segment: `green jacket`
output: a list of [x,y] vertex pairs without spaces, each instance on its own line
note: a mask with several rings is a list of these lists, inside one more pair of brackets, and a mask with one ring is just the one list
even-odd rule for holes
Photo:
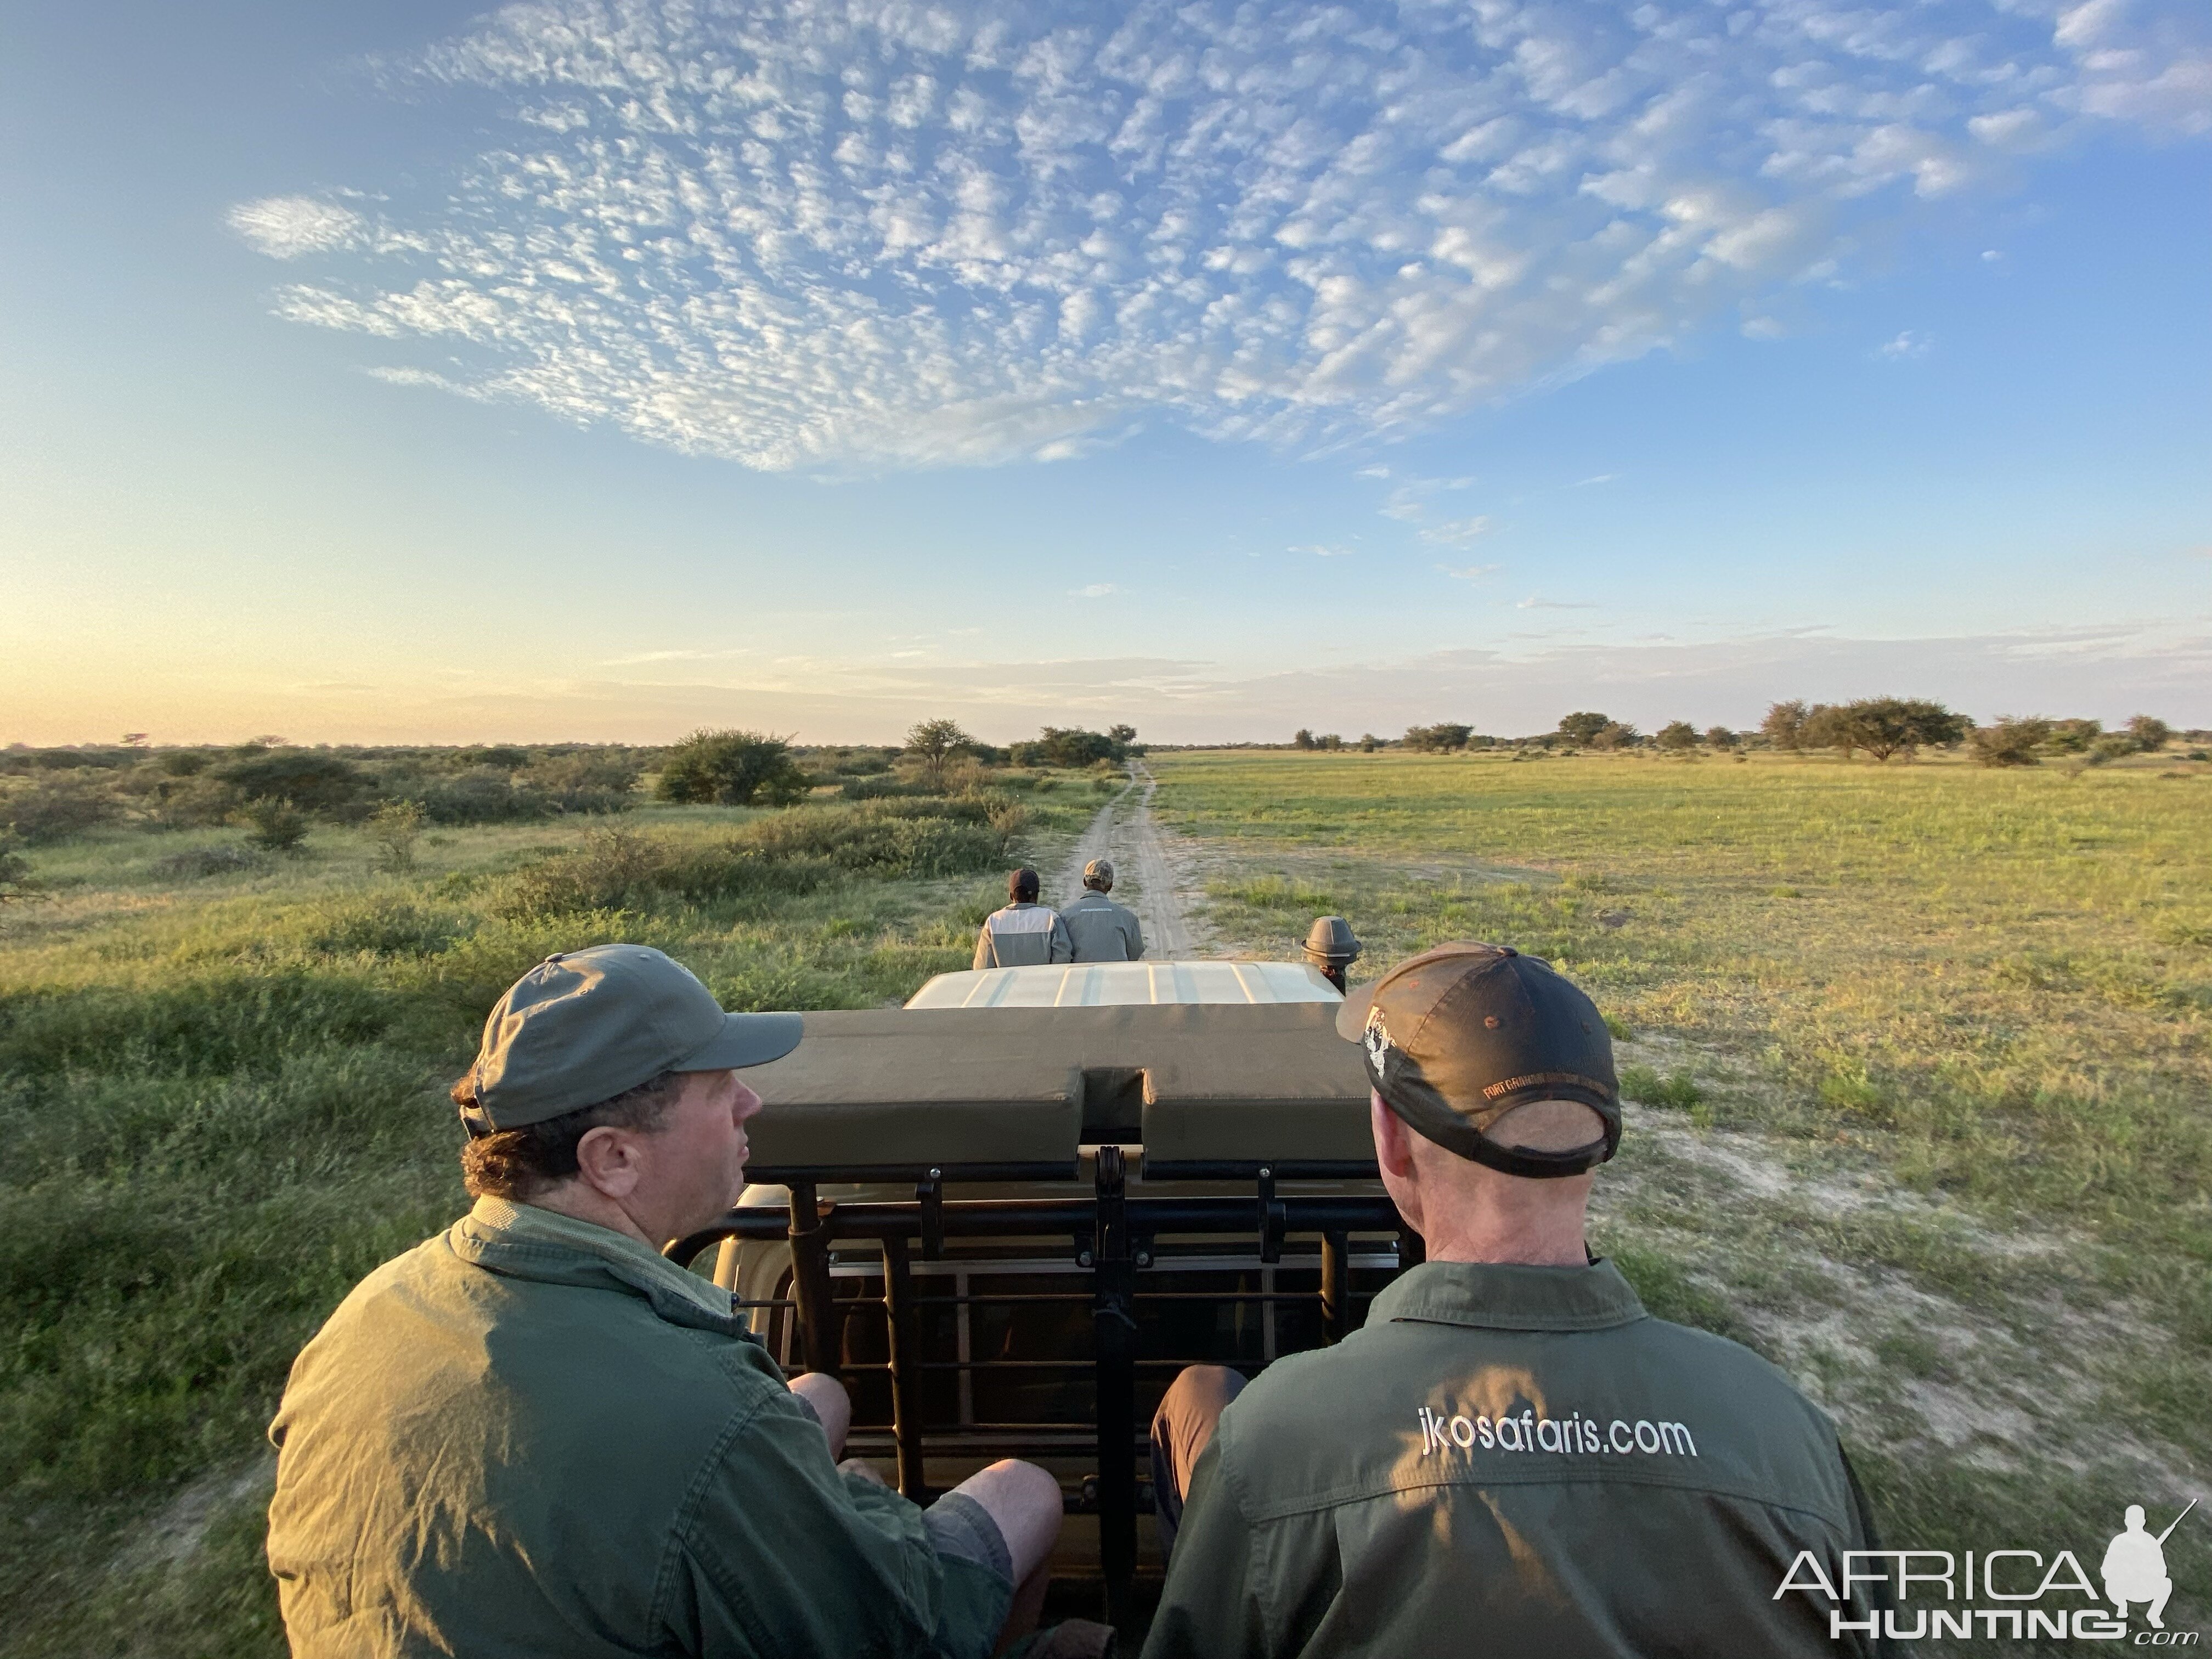
[[1364,1328],[1337,1346],[1279,1359],[1230,1406],[1198,1464],[1144,1659],[1238,1659],[1238,1656],[1848,1656],[1871,1651],[1860,1637],[1832,1641],[1826,1613],[1801,1594],[1772,1599],[1800,1549],[1812,1549],[1834,1577],[1843,1550],[1866,1547],[1867,1530],[1831,1424],[1775,1368],[1732,1342],[1650,1318],[1611,1263],[1577,1268],[1432,1262],[1413,1268],[1376,1297]]
[[917,1507],[891,1491],[837,1471],[822,1430],[719,1290],[619,1233],[489,1198],[447,1231],[377,1270],[349,1295],[297,1359],[270,1434],[280,1452],[267,1548],[293,1652],[305,1659],[377,1659],[457,1654],[469,1659],[599,1659],[599,1656],[980,1656],[989,1652],[1012,1593],[1000,1576],[933,1548]]
[[1133,911],[1096,890],[1088,890],[1059,912],[1072,942],[1074,962],[1139,960],[1145,953],[1140,922]]

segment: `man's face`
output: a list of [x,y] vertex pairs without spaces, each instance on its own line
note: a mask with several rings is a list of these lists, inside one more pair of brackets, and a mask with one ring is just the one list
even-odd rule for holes
[[639,1138],[644,1152],[635,1197],[640,1208],[650,1212],[653,1224],[646,1231],[660,1239],[680,1237],[711,1224],[732,1206],[743,1188],[748,1144],[744,1124],[762,1109],[762,1099],[731,1070],[684,1073],[681,1090],[659,1132]]

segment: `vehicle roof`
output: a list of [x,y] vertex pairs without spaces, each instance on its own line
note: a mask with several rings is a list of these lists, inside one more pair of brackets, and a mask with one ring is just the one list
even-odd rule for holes
[[1373,1158],[1367,1121],[1368,1085],[1357,1047],[1336,1036],[1334,995],[1326,1001],[1152,1003],[1052,1007],[915,1007],[805,1013],[804,1036],[792,1054],[744,1074],[769,1106],[749,1127],[756,1180],[776,1179],[774,1171],[1073,1164],[1079,1144],[1109,1140],[1143,1143],[1147,1168],[1179,1163],[1362,1162]]
[[1316,969],[1304,963],[1206,960],[1103,963],[1014,967],[944,973],[931,979],[904,1005],[908,1009],[993,1008],[1048,1008],[1154,1004],[1224,1005],[1341,1001],[1341,994]]

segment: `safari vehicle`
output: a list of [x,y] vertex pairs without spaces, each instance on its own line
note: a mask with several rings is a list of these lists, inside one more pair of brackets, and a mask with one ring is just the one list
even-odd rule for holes
[[848,1453],[885,1460],[905,1494],[923,1503],[994,1458],[1026,1456],[1060,1474],[1070,1513],[1097,1521],[1068,1528],[1054,1565],[1055,1606],[1123,1626],[1157,1595],[1158,1554],[1137,1517],[1152,1509],[1146,1444],[1152,1411],[1182,1365],[1207,1360],[1255,1374],[1281,1354],[1334,1342],[1358,1324],[1366,1302],[1420,1251],[1376,1180],[1363,1066],[1334,1028],[1342,994],[1313,966],[1263,962],[1164,962],[1000,969],[938,975],[901,1009],[810,1013],[797,1050],[748,1077],[770,1107],[750,1126],[753,1185],[720,1224],[669,1246],[687,1264],[719,1245],[714,1270],[787,1369],[829,1371],[848,1383],[856,1405]]

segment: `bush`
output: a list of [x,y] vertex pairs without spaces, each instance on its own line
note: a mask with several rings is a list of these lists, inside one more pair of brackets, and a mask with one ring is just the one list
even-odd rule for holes
[[151,868],[156,876],[166,880],[191,880],[222,875],[257,872],[267,867],[267,860],[263,854],[243,846],[219,846],[189,850],[164,857],[155,861]]
[[42,890],[40,884],[33,878],[28,860],[17,850],[0,842],[0,902],[36,896]]
[[1804,746],[1803,730],[1810,713],[1803,701],[1777,702],[1771,706],[1759,730],[1773,748],[1796,752]]
[[1704,740],[1708,746],[1717,750],[1728,750],[1736,749],[1740,741],[1737,733],[1728,726],[1717,726],[1708,728],[1704,736]]
[[2048,722],[2048,733],[2044,742],[2049,750],[2057,754],[2079,754],[2089,752],[2104,732],[2100,721],[2088,719],[2069,719]]
[[1608,721],[1589,738],[1589,746],[1601,750],[1613,750],[1635,748],[1645,741],[1638,728],[1631,723]]
[[1015,764],[1025,763],[1018,757],[1022,750],[1032,750],[1036,762],[1056,767],[1079,769],[1101,762],[1120,763],[1127,754],[1127,739],[1080,728],[1043,727],[1036,744],[1014,744],[1011,752],[1017,756]]
[[414,868],[414,849],[427,821],[427,814],[420,803],[404,799],[386,803],[372,814],[367,824],[367,836],[379,852],[379,862],[392,872],[405,872]]
[[696,902],[764,893],[803,894],[841,876],[884,879],[944,876],[989,868],[1005,859],[1007,839],[1026,819],[1022,807],[1001,796],[809,808],[750,823],[724,842],[699,848],[614,830],[594,833],[580,848],[546,858],[518,874],[495,912],[520,917],[642,909],[668,897]]
[[2145,714],[2137,714],[2128,721],[2127,734],[2140,752],[2155,752],[2164,747],[2172,738],[2172,729],[2164,721]]
[[803,798],[811,786],[793,757],[786,739],[744,731],[711,731],[702,729],[672,749],[663,763],[655,790],[661,799],[677,802],[732,805],[787,805]]
[[1981,766],[1995,768],[2033,766],[2039,763],[2039,749],[2049,734],[2051,722],[2036,717],[2001,716],[1993,726],[1974,727],[1966,737],[1970,754]]
[[1473,726],[1464,724],[1444,722],[1425,726],[1417,726],[1407,728],[1401,742],[1407,750],[1426,752],[1449,752],[1465,748],[1473,732]]
[[120,817],[122,803],[106,788],[88,779],[53,777],[16,787],[0,799],[0,829],[30,844],[41,844],[60,841]]
[[1579,746],[1591,746],[1602,731],[1614,724],[1607,715],[1592,711],[1581,711],[1568,714],[1559,720],[1557,730],[1561,737]]
[[1685,753],[1695,748],[1698,742],[1698,734],[1694,727],[1685,720],[1675,720],[1668,723],[1659,731],[1655,739],[1660,748],[1673,753]]
[[256,755],[230,762],[218,769],[216,776],[248,803],[283,801],[300,811],[328,814],[341,812],[369,793],[372,781],[359,768],[334,755],[297,750]]
[[290,854],[300,850],[308,830],[308,819],[290,801],[282,799],[264,799],[253,801],[242,814],[251,829],[247,840],[251,845],[270,852]]

